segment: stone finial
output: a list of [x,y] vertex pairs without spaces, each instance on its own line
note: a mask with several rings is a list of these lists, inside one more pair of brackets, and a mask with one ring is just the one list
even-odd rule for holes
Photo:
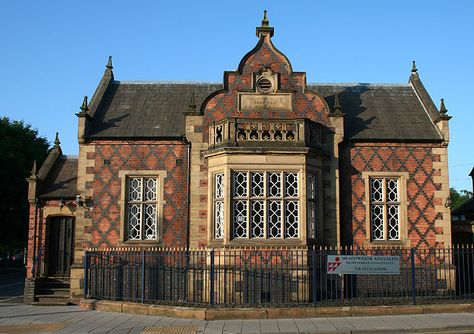
[[37,173],[37,164],[36,160],[34,160],[33,165],[31,171],[30,177],[32,178],[36,177]]
[[266,36],[273,37],[274,32],[274,28],[269,26],[269,21],[267,17],[267,12],[268,11],[264,10],[264,16],[261,22],[261,26],[256,28],[256,34],[259,39],[262,35]]
[[111,70],[113,69],[112,60],[112,56],[109,56],[108,61],[106,67],[106,69]]
[[267,17],[267,10],[264,10],[264,16],[261,22],[261,27],[268,27],[269,25],[269,21]]
[[59,134],[57,131],[56,134],[54,144],[54,148],[59,148],[60,142],[59,138]]
[[197,108],[195,101],[195,95],[193,92],[192,95],[191,95],[188,107],[188,112],[195,112],[196,110],[196,106]]
[[88,104],[88,97],[86,96],[84,96],[83,102],[80,108],[83,113],[87,113],[85,112],[89,111]]
[[334,105],[333,107],[335,112],[341,112],[341,108],[339,99],[339,95],[337,92],[335,95],[335,100]]
[[416,64],[417,63],[413,60],[412,64],[412,68],[411,73],[414,74],[418,74]]
[[335,95],[333,109],[333,114],[336,115],[343,115],[342,110],[339,99],[339,93],[336,93]]
[[445,115],[446,115],[448,110],[447,110],[445,106],[444,99],[442,98],[440,103],[440,107],[439,110],[440,114],[444,116]]

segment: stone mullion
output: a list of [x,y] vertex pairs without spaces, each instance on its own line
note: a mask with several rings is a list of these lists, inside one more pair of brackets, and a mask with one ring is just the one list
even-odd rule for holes
[[383,208],[384,212],[383,213],[383,220],[384,218],[383,225],[383,240],[387,241],[388,239],[388,216],[387,197],[387,179],[383,177],[382,188],[382,192]]
[[280,192],[281,212],[281,224],[282,226],[280,238],[284,240],[286,236],[286,217],[285,196],[285,174],[282,170],[280,173],[281,184],[280,187]]
[[246,200],[247,204],[247,231],[246,235],[248,240],[251,239],[251,234],[250,236],[251,230],[251,212],[252,208],[251,203],[251,177],[251,172],[247,170],[247,196]]
[[264,239],[266,240],[268,239],[268,235],[269,217],[268,212],[269,208],[268,203],[268,173],[269,172],[265,171],[263,173],[264,177],[263,182],[264,186],[263,189],[263,193],[264,213]]

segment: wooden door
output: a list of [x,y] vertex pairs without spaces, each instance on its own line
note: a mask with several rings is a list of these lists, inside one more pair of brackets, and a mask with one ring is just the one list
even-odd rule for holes
[[47,261],[47,275],[57,277],[68,277],[70,272],[70,266],[72,263],[73,258],[74,228],[74,217],[54,217],[49,220],[48,225],[48,238]]

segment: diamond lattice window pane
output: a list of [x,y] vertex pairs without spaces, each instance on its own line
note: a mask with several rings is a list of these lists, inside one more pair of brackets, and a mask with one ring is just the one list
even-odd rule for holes
[[383,179],[370,179],[371,187],[370,186],[371,192],[371,201],[376,202],[382,202],[383,200]]
[[144,238],[142,239],[149,240],[156,240],[157,236],[157,214],[156,205],[154,204],[148,204],[144,205]]
[[268,196],[271,197],[281,197],[281,174],[279,173],[269,173],[268,176]]
[[129,181],[129,198],[127,198],[131,201],[139,201],[141,200],[142,192],[142,179],[140,178],[130,178]]
[[133,204],[129,206],[128,215],[128,236],[130,240],[139,240],[141,237],[141,225],[140,221],[141,217],[141,206],[137,204]]
[[289,238],[297,238],[299,229],[298,226],[298,201],[286,201],[285,204],[285,225],[286,237]]
[[316,222],[317,224],[316,217],[316,206],[314,202],[310,201],[308,202],[307,215],[307,221],[308,237],[311,238],[316,238]]
[[253,238],[263,238],[264,236],[264,212],[265,212],[264,208],[265,208],[263,200],[257,200],[251,202],[251,233],[250,237]]
[[387,182],[387,202],[398,202],[398,180],[396,179],[388,179]]
[[224,237],[224,202],[222,201],[216,201],[215,206],[215,237],[216,239],[220,239]]
[[307,195],[308,199],[313,199],[316,197],[315,180],[315,176],[313,175],[308,175],[307,182]]
[[282,210],[282,205],[281,201],[268,201],[268,236],[271,238],[280,238],[282,235],[281,230],[282,220],[281,222]]
[[254,197],[263,197],[264,195],[264,175],[266,175],[262,172],[254,172],[256,173],[251,173],[251,195]]
[[398,240],[400,239],[399,232],[399,207],[396,205],[388,205],[387,208],[388,231],[388,239],[391,240]]
[[382,205],[371,205],[371,215],[372,235],[372,239],[375,240],[383,240],[384,238],[383,228],[384,224],[384,206]]
[[234,202],[234,213],[233,217],[234,233],[234,237],[238,238],[241,237],[247,237],[247,201],[243,201],[239,200]]
[[215,198],[218,199],[223,198],[224,194],[224,174],[222,173],[220,173],[215,175]]
[[298,174],[296,173],[285,173],[285,195],[291,197],[297,197],[298,195]]
[[234,174],[234,196],[239,197],[243,197],[247,196],[247,173],[245,172],[238,172]]
[[144,195],[145,196],[144,200],[147,201],[156,201],[157,197],[157,179],[153,178],[144,179],[145,192]]

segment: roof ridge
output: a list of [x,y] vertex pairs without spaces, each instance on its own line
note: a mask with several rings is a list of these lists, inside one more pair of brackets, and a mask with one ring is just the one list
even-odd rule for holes
[[380,86],[385,87],[391,87],[389,86],[396,87],[407,87],[411,86],[409,84],[397,83],[333,83],[329,82],[327,83],[322,82],[318,83],[308,83],[307,86],[331,86],[352,87],[356,87],[365,86],[376,87]]
[[[168,80],[142,80],[115,80],[114,83],[119,84],[146,85],[163,85],[167,84],[182,85],[223,85],[223,82],[211,81],[206,81]],[[330,86],[353,87],[367,86],[374,87],[408,87],[411,86],[407,83],[383,83],[347,82],[348,83],[340,82],[312,82],[307,84],[307,86]]]
[[114,83],[123,84],[140,84],[144,85],[151,84],[149,85],[156,84],[170,84],[183,85],[187,84],[202,85],[223,85],[223,83],[221,82],[216,82],[196,81],[146,81],[132,80],[130,81],[114,81]]

